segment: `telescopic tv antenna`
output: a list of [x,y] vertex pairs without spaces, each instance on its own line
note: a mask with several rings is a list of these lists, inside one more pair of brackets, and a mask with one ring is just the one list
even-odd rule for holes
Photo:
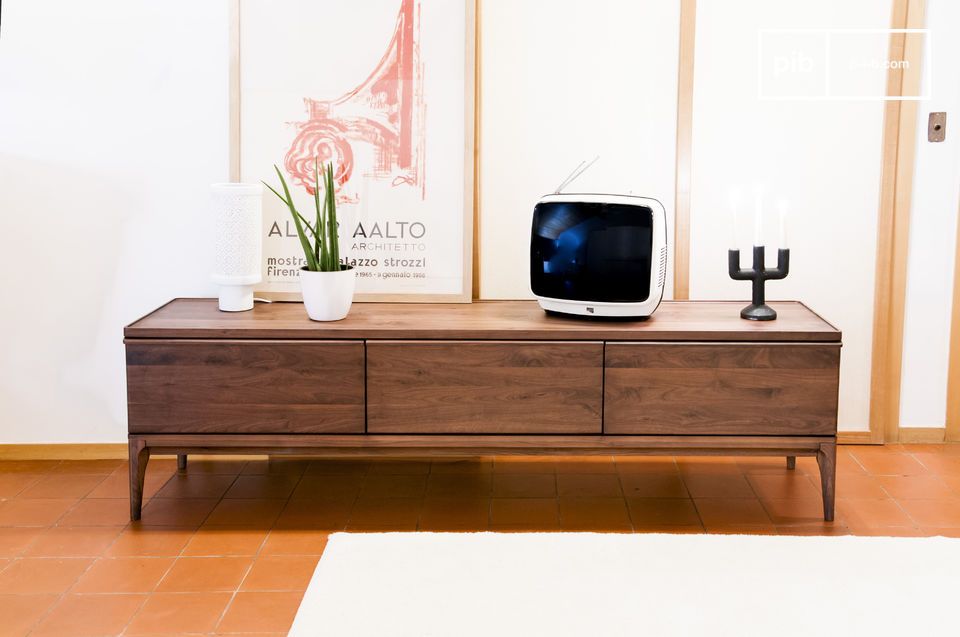
[[580,163],[556,189],[553,194],[559,194],[589,168],[599,159],[599,155],[598,155],[588,162],[582,160]]

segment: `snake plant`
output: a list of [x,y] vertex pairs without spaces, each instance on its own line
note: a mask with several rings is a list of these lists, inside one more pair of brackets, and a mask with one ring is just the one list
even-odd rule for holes
[[274,164],[275,171],[280,180],[283,195],[265,181],[261,182],[286,205],[292,217],[305,258],[307,270],[315,272],[334,272],[345,269],[340,262],[334,179],[332,162],[323,167],[323,201],[321,205],[320,184],[321,167],[318,160],[315,160],[315,184],[314,191],[315,219],[312,224],[296,209],[287,183],[280,169]]

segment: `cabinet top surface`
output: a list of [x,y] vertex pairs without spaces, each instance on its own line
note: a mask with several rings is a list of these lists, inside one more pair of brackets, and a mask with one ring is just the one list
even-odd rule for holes
[[321,323],[309,321],[301,303],[256,304],[252,311],[233,313],[219,312],[216,299],[175,299],[125,328],[124,336],[128,338],[253,339],[449,339],[495,340],[705,341],[840,342],[842,333],[800,302],[790,301],[769,303],[778,313],[778,320],[766,322],[747,321],[738,317],[745,301],[664,301],[654,315],[645,320],[608,320],[547,315],[535,301],[487,301],[463,304],[354,303],[347,318],[338,322]]

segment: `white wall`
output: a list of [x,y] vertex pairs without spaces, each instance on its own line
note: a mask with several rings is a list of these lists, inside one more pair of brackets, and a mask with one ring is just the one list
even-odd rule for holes
[[[658,199],[666,208],[672,241],[674,198],[676,107],[679,24],[679,0],[648,2],[556,0],[485,0],[481,3],[482,65],[481,150],[480,295],[486,299],[529,298],[529,245],[533,206],[541,196],[551,192],[582,161],[600,155],[599,161],[570,187],[567,192],[631,193]],[[672,266],[666,289],[672,292]]]
[[[901,385],[900,422],[902,427],[944,427],[946,416],[947,378],[957,219],[960,193],[960,68],[956,65],[960,57],[960,4],[953,0],[929,0],[927,7],[927,26],[930,30],[930,49],[924,52],[924,65],[930,67],[929,86],[925,83],[920,91],[931,98],[920,102],[917,111],[916,159],[912,195]],[[944,143],[927,142],[927,118],[930,111],[947,111],[947,135]]]
[[[227,177],[227,2],[97,0],[5,0],[0,35],[0,393],[0,443],[121,441],[126,437],[122,326],[172,297],[211,295],[207,184]],[[771,298],[801,298],[844,330],[841,428],[866,429],[882,108],[879,102],[759,102],[756,98],[756,31],[758,27],[887,27],[890,1],[698,0],[694,116],[691,291],[694,298],[748,298],[747,286],[727,279],[725,268],[729,216],[725,209],[728,186],[761,180],[793,202],[793,274],[770,287]],[[660,198],[672,216],[678,2],[483,1],[483,195],[481,292],[490,299],[527,296],[527,238],[531,205],[584,157],[603,156],[576,189],[629,190]],[[925,286],[926,258],[950,264],[946,241],[953,238],[957,206],[957,121],[951,118],[950,143],[920,146],[912,228],[903,399],[904,425],[937,425],[942,415],[943,318],[949,313],[948,267],[934,295]],[[956,9],[945,0],[931,0],[930,19],[956,25]],[[935,59],[957,59],[955,30],[936,45],[952,48]],[[941,84],[923,113],[940,105],[944,86],[957,87],[956,77]],[[946,187],[948,161],[954,162],[952,191]],[[882,73],[866,82],[882,85]]]
[[[758,97],[758,30],[762,28],[818,29],[823,28],[888,28],[890,20],[890,1],[698,0],[697,13],[694,93],[691,214],[691,299],[749,299],[749,284],[728,279],[726,253],[732,242],[727,194],[733,184],[751,191],[755,181],[764,184],[767,193],[791,201],[791,273],[786,280],[767,284],[767,299],[800,299],[843,331],[839,425],[844,430],[867,430],[869,419],[869,392],[877,218],[881,162],[882,101],[761,101]],[[741,210],[739,239],[746,265],[751,238],[752,192],[746,192],[751,205]],[[879,69],[858,77],[864,89],[882,95],[886,75]],[[881,35],[861,42],[865,53],[885,58],[887,39]],[[776,216],[770,211],[764,242],[777,246]]]
[[173,296],[211,295],[209,239],[206,210],[208,184],[227,177],[227,2],[100,0],[4,0],[0,44],[0,271],[3,298],[0,313],[0,443],[123,441],[126,436],[122,326]]

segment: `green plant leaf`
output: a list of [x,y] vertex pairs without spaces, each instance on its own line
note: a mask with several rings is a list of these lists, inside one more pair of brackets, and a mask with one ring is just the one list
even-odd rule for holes
[[[275,170],[280,180],[283,190],[284,196],[282,196],[274,189],[268,185],[269,188],[287,205],[295,224],[298,235],[307,263],[308,270],[313,271],[318,271],[318,263],[312,251],[310,243],[305,231],[303,222],[301,222],[302,216],[296,209],[291,197],[289,189],[285,179],[282,173],[278,167],[274,165]],[[310,224],[306,224],[308,228]]]
[[[317,233],[314,227],[297,211],[294,208],[293,211],[300,219],[304,225],[305,229],[309,230],[312,235],[317,236]],[[267,187],[274,194],[289,208],[289,204],[285,198],[271,186],[266,182],[261,180],[261,183]]]
[[[316,232],[313,226],[294,208],[292,211],[299,217],[305,228],[311,232],[311,234],[316,235]],[[261,183],[274,193],[281,201],[289,207],[289,204],[285,198],[266,182],[261,180]]]
[[309,221],[301,214],[297,212],[302,224],[303,224],[305,229],[310,231],[310,234],[316,237],[317,235],[315,228],[311,225]]
[[321,261],[324,271],[330,271],[330,251],[331,247],[327,231],[327,218],[326,218],[328,203],[327,195],[325,190],[321,218],[321,232],[323,236],[323,243]]
[[327,166],[326,176],[329,205],[327,211],[327,224],[329,229],[331,260],[331,271],[339,271],[341,268],[340,262],[338,228],[336,209],[335,186],[333,171],[333,165],[331,161]]
[[322,233],[320,232],[321,226],[321,214],[319,192],[320,185],[319,182],[319,159],[315,155],[315,163],[314,200],[316,216],[315,226],[319,232],[315,232],[314,254],[319,263],[321,257]]
[[[316,178],[317,188],[316,195],[317,217],[317,223],[320,235],[322,239],[318,261],[322,271],[329,271],[328,263],[329,259],[329,244],[327,238],[325,226],[326,195],[325,191],[322,207],[320,203],[319,190],[321,186],[319,166],[317,164],[316,169]],[[325,189],[325,180],[323,183]]]

